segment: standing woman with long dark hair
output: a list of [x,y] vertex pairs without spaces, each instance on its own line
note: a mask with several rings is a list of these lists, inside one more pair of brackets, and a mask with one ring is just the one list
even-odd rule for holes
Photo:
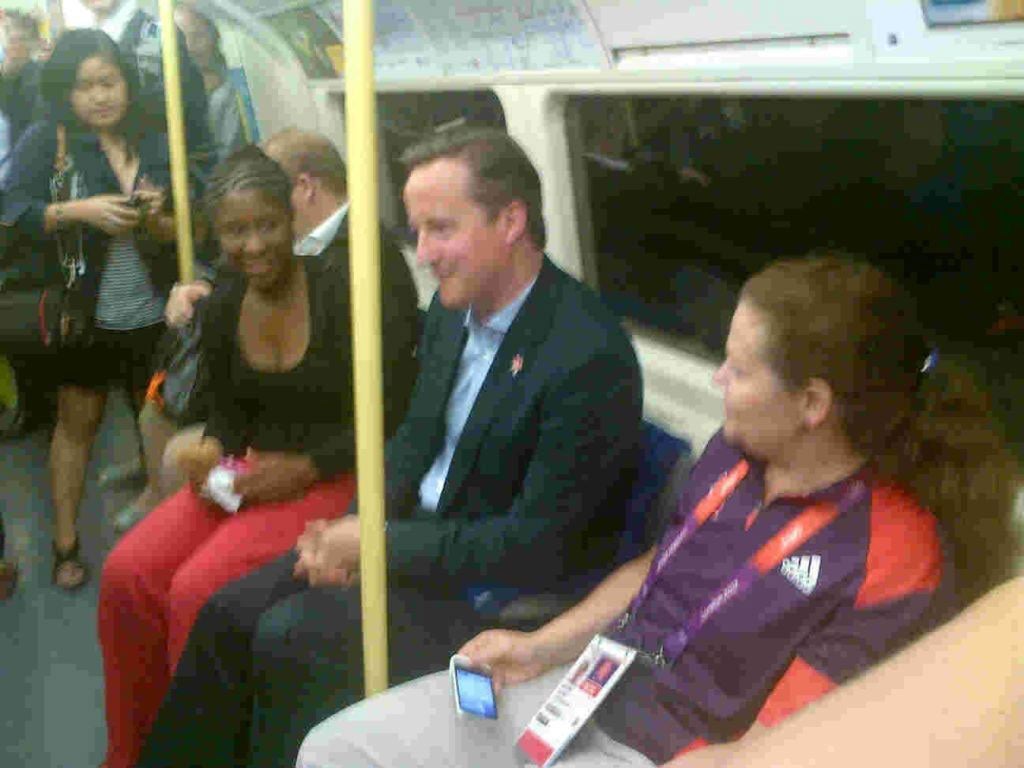
[[80,557],[76,524],[89,456],[111,385],[121,386],[137,401],[141,401],[149,372],[150,356],[162,331],[163,303],[176,274],[173,216],[165,205],[170,176],[166,134],[141,131],[136,75],[111,38],[101,31],[81,29],[67,32],[58,41],[41,75],[41,93],[49,108],[49,119],[31,126],[16,148],[4,201],[4,222],[14,225],[34,241],[33,258],[44,260],[46,270],[55,270],[58,263],[77,275],[75,301],[78,331],[57,358],[58,410],[50,451],[51,480],[55,510],[52,581],[62,589],[76,589],[86,581],[89,571]]

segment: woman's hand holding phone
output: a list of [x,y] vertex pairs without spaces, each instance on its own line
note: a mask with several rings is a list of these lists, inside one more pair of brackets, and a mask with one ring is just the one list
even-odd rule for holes
[[473,664],[491,669],[496,691],[500,691],[503,687],[531,680],[546,671],[551,666],[544,662],[535,646],[535,634],[509,630],[495,629],[485,631],[473,638],[459,649],[456,656],[467,657]]
[[167,200],[165,190],[157,186],[146,176],[139,180],[133,193],[130,198],[131,204],[138,208],[144,217],[156,216],[164,212]]
[[140,218],[139,212],[129,204],[129,198],[123,195],[105,194],[90,197],[83,200],[65,204],[69,210],[73,211],[77,208],[80,220],[112,236],[117,236],[129,233],[138,225]]
[[138,183],[135,190],[130,199],[131,204],[136,207],[140,215],[139,224],[148,234],[160,241],[169,241],[175,238],[175,227],[173,215],[167,212],[167,198],[165,190],[153,184],[148,178],[144,177]]

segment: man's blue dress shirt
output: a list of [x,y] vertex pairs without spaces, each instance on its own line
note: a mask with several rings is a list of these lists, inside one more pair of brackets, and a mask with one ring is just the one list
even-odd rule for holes
[[474,319],[472,309],[466,312],[467,339],[460,359],[458,373],[447,404],[445,441],[434,462],[421,481],[419,492],[420,505],[425,509],[434,511],[437,507],[456,448],[475,401],[493,361],[508,330],[533,287],[535,280],[521,292],[518,297],[481,324]]

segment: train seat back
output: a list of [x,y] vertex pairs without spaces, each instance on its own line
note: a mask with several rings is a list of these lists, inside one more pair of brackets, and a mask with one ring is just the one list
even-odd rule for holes
[[514,589],[498,587],[480,587],[470,590],[468,596],[481,615],[496,617],[500,624],[511,626],[534,626],[560,613],[586,594],[615,568],[638,556],[652,545],[660,529],[665,513],[665,498],[672,498],[685,481],[693,460],[690,442],[667,432],[651,422],[643,423],[641,457],[634,485],[626,506],[623,530],[616,555],[609,566],[593,572],[581,574],[569,584],[560,585],[559,593],[530,594],[524,595]]

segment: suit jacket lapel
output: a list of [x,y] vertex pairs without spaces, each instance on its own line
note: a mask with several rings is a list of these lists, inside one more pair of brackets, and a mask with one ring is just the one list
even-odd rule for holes
[[[555,303],[553,294],[557,289],[557,271],[546,258],[532,291],[510,327],[497,352],[468,418],[455,451],[437,509],[443,514],[445,507],[458,491],[473,466],[481,443],[493,419],[495,410],[509,394],[524,387],[531,363],[536,358],[534,351],[546,337]],[[514,371],[516,356],[521,370]]]

